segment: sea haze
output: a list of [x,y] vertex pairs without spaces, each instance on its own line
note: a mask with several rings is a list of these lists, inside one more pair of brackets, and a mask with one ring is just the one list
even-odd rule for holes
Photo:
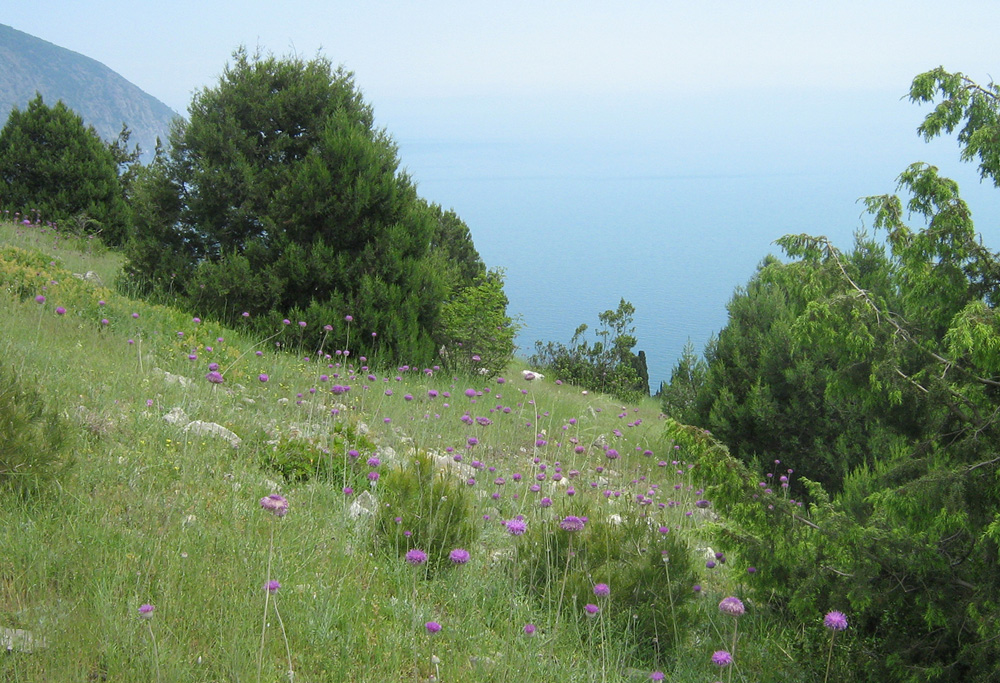
[[727,323],[726,303],[768,253],[780,253],[772,241],[787,233],[826,235],[843,248],[849,248],[854,232],[871,224],[857,199],[894,191],[898,174],[914,161],[928,161],[958,180],[987,245],[998,247],[998,191],[980,182],[974,165],[959,163],[957,142],[950,138],[925,144],[914,131],[928,109],[900,100],[900,93],[751,92],[661,100],[637,98],[609,103],[567,97],[535,98],[525,102],[495,97],[374,102],[379,120],[398,142],[401,160],[425,199],[455,210],[470,226],[476,246],[489,266],[504,267],[511,313],[521,317],[520,355],[531,354],[536,340],[567,342],[580,323],[596,329],[598,312],[615,308],[622,297],[635,305],[636,349],[646,351],[652,391],[668,378],[688,339],[700,353],[707,341]]

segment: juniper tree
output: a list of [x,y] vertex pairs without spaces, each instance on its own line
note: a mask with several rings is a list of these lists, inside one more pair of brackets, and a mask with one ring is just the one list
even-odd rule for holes
[[14,108],[0,134],[0,205],[11,211],[36,212],[43,220],[53,222],[64,221],[73,217],[85,217],[90,230],[99,230],[105,241],[111,244],[121,244],[125,241],[126,206],[119,181],[117,160],[111,149],[100,138],[92,127],[85,126],[82,118],[60,101],[51,107],[45,104],[40,93],[30,102],[25,110]]

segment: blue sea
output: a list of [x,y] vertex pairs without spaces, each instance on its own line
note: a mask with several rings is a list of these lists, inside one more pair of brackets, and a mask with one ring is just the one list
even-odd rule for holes
[[635,306],[636,349],[646,351],[652,391],[667,379],[689,340],[700,354],[706,342],[727,323],[726,306],[736,288],[746,283],[767,253],[781,254],[773,240],[788,233],[824,234],[848,249],[857,230],[871,228],[859,198],[896,191],[896,176],[914,161],[928,161],[958,180],[988,246],[1000,248],[1000,191],[980,181],[974,165],[958,161],[959,147],[952,137],[926,144],[914,131],[927,110],[900,99],[900,93],[870,92],[830,93],[815,91],[702,96],[681,100],[634,97],[620,103],[593,102],[569,97],[515,101],[496,98],[457,98],[445,101],[413,100],[375,103],[380,122],[398,143],[401,162],[427,200],[455,210],[470,227],[475,244],[488,266],[505,268],[509,311],[521,319],[520,355],[530,355],[536,340],[567,342],[581,322],[595,330],[598,312],[616,308],[622,297]]

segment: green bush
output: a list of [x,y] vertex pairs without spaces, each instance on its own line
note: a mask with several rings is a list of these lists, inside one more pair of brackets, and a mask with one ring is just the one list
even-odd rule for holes
[[375,449],[374,444],[364,436],[357,434],[353,427],[338,422],[330,434],[317,439],[283,438],[267,442],[260,450],[260,463],[265,469],[281,475],[286,481],[302,483],[315,477],[354,488],[364,485],[367,471],[362,463]]
[[[676,533],[662,534],[643,517],[614,521],[601,519],[590,519],[581,531],[573,532],[549,528],[540,524],[530,525],[520,549],[519,571],[528,584],[528,590],[538,598],[553,604],[562,598],[564,614],[576,604],[575,618],[586,619],[582,607],[585,603],[597,603],[611,624],[607,631],[622,640],[618,644],[637,665],[661,664],[684,638],[685,627],[691,624],[690,602],[695,581],[690,548]],[[608,584],[612,593],[606,598],[595,597],[594,586],[599,583]]]
[[69,433],[64,423],[55,412],[48,409],[41,394],[33,388],[25,386],[13,369],[0,368],[0,489],[23,496],[28,496],[37,492],[70,462],[66,455],[69,438]]
[[379,550],[402,558],[408,550],[418,548],[428,554],[428,568],[432,571],[448,565],[450,552],[457,548],[468,548],[480,535],[471,494],[453,475],[436,471],[432,459],[424,454],[419,454],[409,463],[392,468],[381,479],[378,486],[380,504],[375,526],[374,542]]

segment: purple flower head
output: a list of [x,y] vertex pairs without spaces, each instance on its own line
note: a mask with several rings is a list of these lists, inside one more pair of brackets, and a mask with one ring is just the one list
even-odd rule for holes
[[587,603],[584,607],[585,612],[588,617],[592,617],[596,615],[601,609],[596,605],[591,603]]
[[532,636],[536,630],[536,626],[531,623],[527,623],[523,628],[524,633],[529,636]]
[[211,383],[216,384],[220,384],[224,382],[223,375],[217,371],[213,370],[206,374],[206,379]]
[[35,297],[35,301],[40,304],[44,303],[46,301],[46,297],[42,295],[38,295]]
[[710,507],[710,502],[707,500],[699,500],[694,504],[698,508],[702,508],[702,509]]
[[289,505],[287,499],[278,494],[271,494],[259,500],[260,504],[263,509],[272,512],[276,517],[281,517],[287,514]]
[[597,583],[593,588],[594,594],[599,597],[608,597],[610,594],[610,589],[608,585],[603,583]]
[[733,660],[731,655],[728,651],[722,650],[714,652],[712,656],[712,662],[720,667],[725,667],[732,663]]
[[458,548],[451,551],[449,558],[453,564],[466,564],[470,558],[469,552],[464,549]]
[[66,313],[66,309],[64,307],[60,306],[55,309],[55,312],[59,315],[63,315]]
[[410,549],[405,555],[405,561],[412,565],[421,565],[425,564],[428,558],[427,554],[423,551],[419,549]]
[[526,529],[526,522],[519,519],[515,519],[504,522],[504,524],[511,535],[519,536],[525,533]]
[[470,398],[474,398],[476,396],[476,392],[474,389],[470,388],[465,390],[465,395]]
[[425,625],[426,630],[430,633],[436,633],[440,631],[442,627],[438,622],[432,621],[428,621]]
[[559,524],[560,528],[566,531],[571,532],[581,531],[584,528],[585,520],[579,517],[571,515],[564,518]]
[[665,680],[665,674],[660,671],[655,671],[650,674],[649,679],[655,681],[661,681]]
[[265,585],[265,590],[272,595],[277,593],[281,586],[279,582],[275,580],[269,580]]
[[824,618],[824,626],[829,629],[835,631],[842,631],[846,629],[848,625],[846,617],[841,611],[831,611],[826,614]]
[[152,604],[144,604],[139,607],[138,611],[140,618],[147,619],[151,619],[153,615],[155,608]]
[[745,608],[741,600],[735,597],[731,596],[723,599],[719,604],[719,610],[724,613],[734,616],[740,616],[744,614]]
[[269,381],[269,377],[267,374],[263,373],[261,375],[260,373],[259,378],[258,378],[260,382],[265,383]]

